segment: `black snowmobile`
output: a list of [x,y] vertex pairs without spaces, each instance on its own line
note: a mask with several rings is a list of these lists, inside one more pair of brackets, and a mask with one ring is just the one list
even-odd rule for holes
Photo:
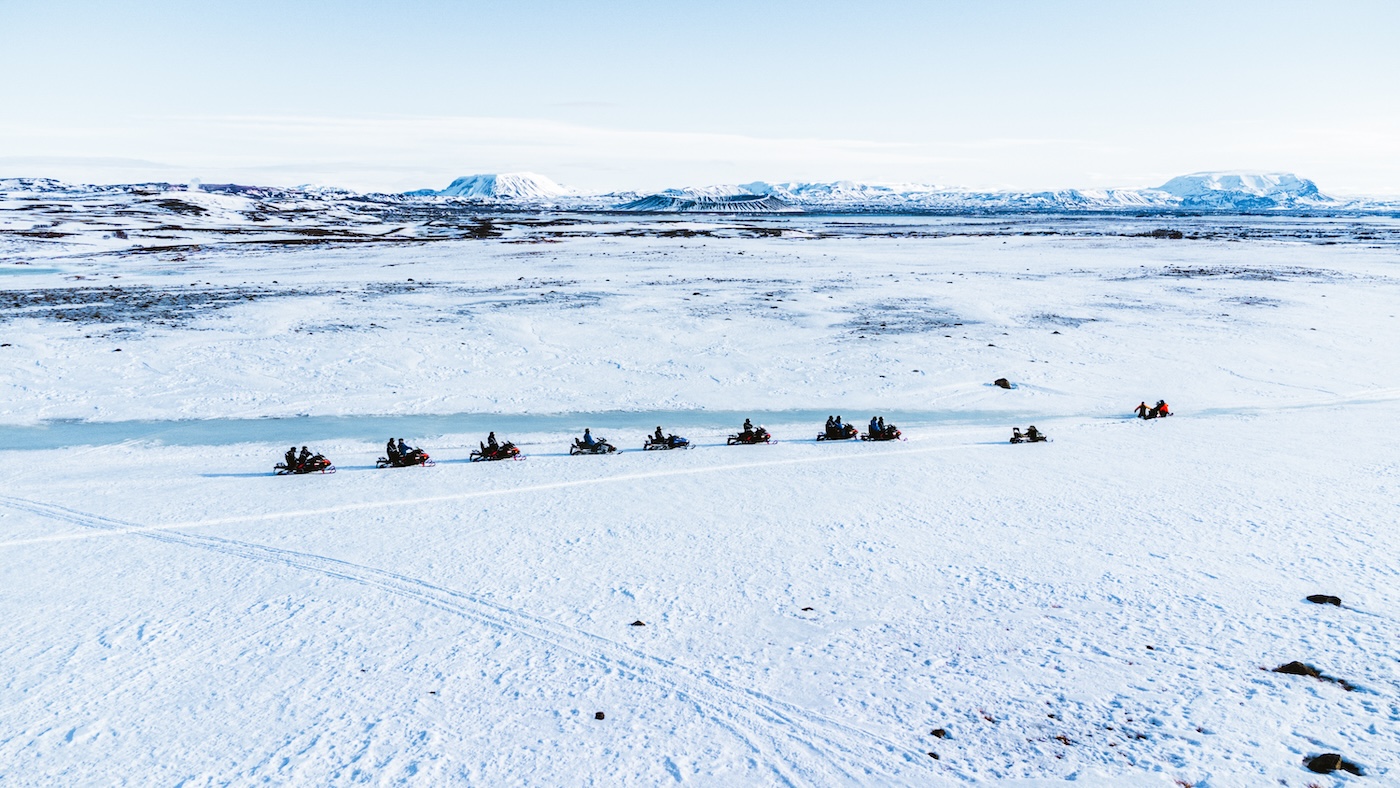
[[579,455],[588,454],[592,455],[603,454],[610,454],[616,452],[617,448],[611,444],[604,438],[597,438],[591,445],[585,443],[580,439],[575,439],[569,451],[570,455]]
[[1010,440],[1012,444],[1043,442],[1049,442],[1049,438],[1039,431],[1034,426],[1030,426],[1024,435],[1019,428],[1013,428],[1013,434]]
[[691,444],[686,438],[675,435],[668,435],[659,441],[653,436],[649,436],[646,440],[642,449],[648,451],[659,450],[684,449],[692,448]]
[[827,440],[847,440],[857,438],[859,434],[858,429],[854,424],[838,424],[828,425],[823,432],[817,435],[816,440],[820,441]]

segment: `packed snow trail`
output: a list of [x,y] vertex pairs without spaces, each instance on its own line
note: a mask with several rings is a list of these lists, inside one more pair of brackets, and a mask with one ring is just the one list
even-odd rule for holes
[[[130,534],[139,534],[222,525],[301,518],[318,515],[478,499],[670,477],[725,473],[763,468],[829,463],[864,462],[895,459],[902,455],[934,453],[1001,445],[999,443],[953,444],[891,451],[884,453],[841,454],[821,457],[803,457],[654,471],[547,483],[406,499],[368,501],[311,509],[282,511],[152,525],[125,524],[87,533],[64,534],[20,540],[0,542],[0,548],[15,547],[34,544]],[[26,501],[0,496],[0,504],[23,505]],[[747,447],[733,447],[743,452]]]
[[714,722],[734,734],[772,769],[775,778],[786,785],[821,784],[832,774],[820,766],[833,767],[846,780],[861,781],[911,776],[905,770],[915,764],[923,780],[935,777],[925,765],[926,755],[872,733],[843,724],[769,695],[734,685],[708,673],[695,671],[674,661],[658,658],[612,640],[407,576],[331,558],[224,538],[182,533],[171,528],[154,529],[57,505],[0,495],[0,505],[114,535],[134,535],[330,577],[404,597],[496,629],[516,633],[594,661],[633,680],[654,685],[704,711]]

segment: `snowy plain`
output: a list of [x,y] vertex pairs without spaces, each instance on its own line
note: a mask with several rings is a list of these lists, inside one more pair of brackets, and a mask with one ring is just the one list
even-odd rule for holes
[[[111,221],[0,239],[0,562],[0,731],[0,779],[9,784],[293,784],[1294,785],[1383,784],[1400,774],[1400,550],[1396,536],[1400,423],[1400,250],[1394,220],[990,217],[497,217],[487,237],[428,240],[440,226],[398,230],[395,242],[233,243],[207,229],[134,228],[118,242]],[[815,443],[822,419],[837,412],[856,424],[883,413],[909,440],[895,444]],[[337,462],[336,475],[270,476],[286,445],[308,443]],[[439,463],[433,468],[373,469],[390,434],[423,446]],[[523,447],[524,462],[465,462],[489,428]],[[567,457],[568,439],[590,425],[626,450],[611,457]],[[1335,751],[1364,766],[1366,777],[1310,774],[1303,759]],[[657,423],[699,444],[688,452],[636,451]],[[775,445],[725,447],[745,415],[771,428]],[[1137,402],[1165,398],[1178,415],[1151,423],[1128,418]],[[1267,672],[1296,659],[1357,687]],[[1037,424],[1051,444],[1008,445],[1010,427]],[[1304,602],[1315,592],[1341,596],[1343,608]],[[1144,235],[1164,226],[1196,238]]]

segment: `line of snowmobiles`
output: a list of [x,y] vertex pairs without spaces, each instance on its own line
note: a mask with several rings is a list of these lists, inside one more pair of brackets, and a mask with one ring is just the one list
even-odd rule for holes
[[[902,432],[894,425],[885,423],[883,417],[872,417],[867,432],[861,433],[855,425],[844,423],[840,416],[828,417],[824,430],[815,436],[817,441],[859,440],[865,442],[903,441]],[[328,458],[303,446],[298,454],[295,446],[288,450],[283,461],[274,466],[275,475],[301,475],[315,473],[334,473],[337,469]],[[391,439],[386,445],[385,455],[376,460],[376,468],[430,467],[436,464],[424,449],[408,446],[403,439]],[[508,441],[499,444],[493,431],[467,459],[471,462],[486,462],[523,459],[524,455],[516,445]],[[583,438],[573,440],[568,452],[570,456],[616,454],[620,449],[605,438],[594,438],[589,430],[585,430]],[[748,418],[740,431],[727,437],[726,446],[768,444],[775,442],[772,434],[762,425],[755,426]],[[656,431],[645,438],[641,448],[645,451],[659,451],[694,448],[688,438],[666,433],[658,426]],[[1014,428],[1010,444],[1047,442],[1051,440],[1032,425],[1023,433],[1020,428]],[[1162,402],[1163,416],[1167,412]]]

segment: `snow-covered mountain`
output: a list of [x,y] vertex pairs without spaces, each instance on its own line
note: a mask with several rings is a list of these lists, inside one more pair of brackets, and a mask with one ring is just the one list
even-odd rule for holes
[[436,191],[428,189],[409,192],[410,196],[437,196],[492,200],[521,201],[549,201],[567,195],[569,191],[547,177],[536,173],[520,172],[521,173],[477,174],[457,178],[443,190]]
[[1290,173],[1253,173],[1235,172],[1223,173],[1203,172],[1174,178],[1156,189],[1179,199],[1184,207],[1194,208],[1255,210],[1260,209],[1306,207],[1317,205],[1334,205],[1338,201],[1320,193],[1315,183]]

